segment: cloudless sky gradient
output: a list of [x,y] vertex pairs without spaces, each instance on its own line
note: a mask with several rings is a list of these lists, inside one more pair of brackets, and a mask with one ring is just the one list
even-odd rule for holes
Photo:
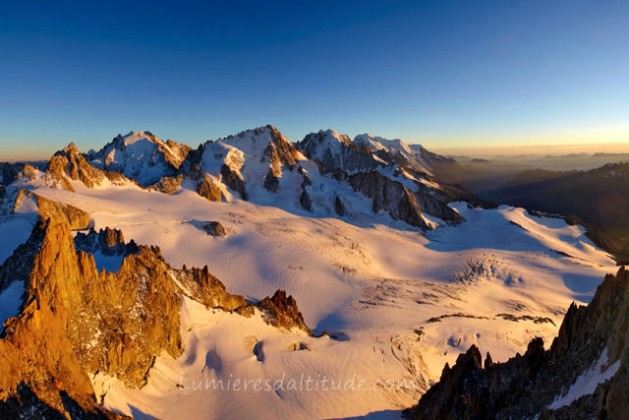
[[0,12],[0,160],[29,157],[43,158],[73,140],[84,150],[98,148],[119,133],[142,129],[195,146],[202,142],[272,122],[295,142],[309,132],[329,127],[353,136],[365,132],[417,142],[437,150],[467,146],[499,147],[553,144],[629,142],[629,1],[404,1],[333,0],[253,1],[127,1],[83,2],[23,0],[3,3]]

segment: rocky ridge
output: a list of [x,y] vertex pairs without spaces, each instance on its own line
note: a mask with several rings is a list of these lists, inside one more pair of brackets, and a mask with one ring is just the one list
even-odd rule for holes
[[[374,213],[382,211],[393,219],[403,221],[418,228],[431,229],[433,224],[425,218],[424,214],[436,217],[447,223],[461,223],[462,217],[448,206],[450,201],[467,200],[477,203],[472,194],[458,186],[441,183],[433,175],[430,167],[449,160],[426,150],[418,145],[408,145],[400,140],[389,140],[365,134],[358,136],[352,141],[349,137],[330,130],[309,134],[300,142],[293,144],[275,127],[268,125],[214,141],[205,142],[195,149],[169,140],[165,142],[146,131],[131,132],[125,136],[120,135],[98,152],[83,154],[72,144],[54,155],[46,168],[45,179],[51,186],[72,190],[71,180],[81,181],[90,189],[109,182],[115,184],[134,182],[141,187],[173,195],[184,189],[192,190],[212,202],[230,201],[230,190],[245,200],[253,199],[267,202],[275,194],[291,195],[292,204],[309,212],[323,212],[350,218],[356,212],[351,209],[348,185],[358,195],[371,198]],[[293,173],[296,167],[304,178],[295,186]],[[328,188],[334,188],[334,194],[329,194]],[[319,180],[317,188],[313,185],[314,180]],[[367,209],[355,209],[362,213]],[[305,171],[306,165],[311,172]]]
[[90,189],[103,184],[107,179],[115,184],[119,184],[126,181],[125,176],[114,171],[105,171],[93,166],[79,150],[75,144],[71,143],[66,147],[53,155],[47,166],[45,174],[46,180],[50,182],[53,186],[71,191],[75,191],[68,179],[84,182],[83,183]]
[[[258,305],[265,314],[269,309],[265,306],[248,303],[243,297],[228,293],[222,283],[209,273],[208,267],[175,269],[165,262],[158,248],[125,243],[121,231],[107,228],[97,232],[78,233],[74,238],[70,231],[76,212],[67,210],[68,206],[38,198],[40,218],[27,242],[18,248],[0,267],[0,280],[7,285],[14,281],[24,281],[25,287],[21,312],[6,321],[0,340],[0,357],[4,360],[0,372],[0,413],[11,416],[24,414],[29,410],[34,413],[70,416],[79,412],[81,417],[116,417],[99,407],[88,374],[99,372],[116,377],[131,388],[143,386],[156,357],[164,351],[177,358],[183,351],[179,317],[182,295],[187,295],[209,307],[251,316]],[[283,321],[277,326],[291,328],[293,324],[308,331],[294,301],[289,298],[285,301],[275,298],[275,318]],[[118,271],[97,270],[96,253],[119,256],[123,259]]]
[[354,190],[371,198],[374,211],[383,210],[396,220],[402,220],[413,226],[430,229],[430,225],[422,216],[423,212],[441,219],[449,223],[458,223],[462,221],[462,217],[448,206],[448,202],[458,200],[473,199],[472,195],[460,187],[440,183],[433,177],[429,165],[423,157],[430,157],[421,146],[413,148],[400,140],[388,140],[366,134],[360,135],[353,140],[332,130],[309,134],[297,146],[307,157],[317,163],[321,173],[330,175],[339,180],[346,180]]
[[[481,354],[477,346],[472,346],[465,354],[461,354],[453,367],[445,366],[440,381],[424,394],[417,407],[411,410],[412,417],[420,419],[491,418],[531,418],[536,417],[544,419],[575,418],[624,418],[629,409],[627,394],[629,383],[629,273],[623,267],[614,275],[607,275],[603,283],[598,287],[595,297],[589,305],[579,307],[573,303],[566,314],[557,336],[548,350],[544,350],[544,342],[538,338],[531,341],[525,354],[516,356],[505,363],[493,363],[488,353],[483,367]],[[558,407],[553,407],[552,403],[567,395],[569,389],[579,377],[588,374],[600,375],[610,369],[610,379],[599,383],[592,392]],[[597,360],[603,372],[596,372]]]
[[180,167],[188,154],[190,147],[170,140],[163,141],[148,131],[133,131],[124,136],[118,135],[98,152],[91,152],[86,155],[92,165],[103,170],[121,173],[127,177],[133,179],[144,187],[159,182],[161,178],[176,176]]

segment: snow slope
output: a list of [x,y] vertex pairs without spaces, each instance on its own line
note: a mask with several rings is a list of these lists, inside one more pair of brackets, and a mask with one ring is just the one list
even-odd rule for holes
[[555,410],[561,407],[569,405],[580,397],[594,393],[598,385],[612,378],[616,373],[620,367],[622,361],[618,360],[610,365],[608,362],[608,349],[605,348],[595,363],[579,377],[576,380],[569,388],[564,395],[558,396],[549,408]]
[[[37,193],[51,199],[66,202],[91,213],[97,229],[107,226],[122,230],[126,239],[160,247],[166,260],[175,267],[208,265],[210,272],[223,281],[229,290],[255,300],[271,294],[280,287],[295,297],[308,325],[318,333],[331,330],[333,337],[306,337],[301,331],[286,332],[268,326],[257,316],[251,318],[211,311],[188,299],[182,307],[182,334],[186,343],[186,353],[175,361],[165,355],[158,357],[147,386],[140,390],[127,389],[113,378],[98,376],[93,380],[107,407],[128,414],[173,418],[202,418],[268,415],[282,418],[347,417],[397,410],[413,405],[433,380],[437,380],[445,363],[451,363],[473,343],[499,361],[524,350],[531,337],[542,336],[548,344],[555,335],[564,313],[573,300],[587,302],[606,273],[615,270],[614,261],[591,244],[580,227],[569,226],[559,219],[539,218],[509,206],[485,211],[456,202],[453,206],[468,222],[425,233],[385,216],[368,214],[369,203],[356,203],[354,217],[330,218],[323,212],[298,210],[297,204],[283,202],[283,196],[260,190],[260,198],[249,202],[231,197],[226,203],[209,202],[188,189],[171,195],[147,191],[133,185],[91,190],[74,181],[76,193],[39,187]],[[301,379],[301,375],[332,381],[364,380],[364,389],[314,391],[305,389],[189,390],[204,380],[256,380]],[[198,228],[200,221],[219,220],[230,233],[224,238],[211,237]],[[296,172],[285,171],[281,181],[284,189],[299,187]]]
[[18,315],[22,302],[22,295],[24,292],[24,283],[21,281],[13,281],[5,290],[0,293],[0,331],[2,330],[4,322],[10,317]]

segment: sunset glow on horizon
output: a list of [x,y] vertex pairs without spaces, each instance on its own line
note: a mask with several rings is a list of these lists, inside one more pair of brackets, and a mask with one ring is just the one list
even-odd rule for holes
[[4,53],[0,77],[0,160],[40,159],[74,141],[83,150],[98,149],[117,134],[135,130],[150,130],[159,136],[192,145],[267,124],[275,125],[294,142],[311,132],[331,128],[352,136],[367,132],[420,144],[437,151],[476,150],[629,143],[629,34],[627,2],[511,2],[319,1],[259,3],[253,2],[164,3],[112,2],[102,5],[68,2],[32,5],[18,2],[5,5],[0,20],[0,47]]

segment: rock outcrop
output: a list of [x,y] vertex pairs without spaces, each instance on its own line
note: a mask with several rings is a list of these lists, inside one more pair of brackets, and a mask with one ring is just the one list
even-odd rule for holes
[[201,196],[205,198],[209,201],[216,202],[220,202],[225,200],[225,198],[222,188],[221,190],[220,182],[210,175],[204,174],[197,182],[197,193]]
[[215,277],[209,273],[207,265],[203,269],[195,268],[188,269],[184,266],[182,270],[178,270],[173,273],[179,282],[185,286],[185,290],[196,300],[211,308],[219,308],[228,311],[232,311],[247,306],[247,302],[242,296],[229,294],[226,290],[224,285]]
[[[505,363],[493,363],[489,354],[482,368],[480,350],[473,345],[466,353],[459,356],[455,365],[451,368],[446,365],[439,381],[420,400],[418,406],[410,412],[417,419],[496,418],[624,418],[629,409],[629,401],[627,391],[629,383],[629,273],[622,267],[616,275],[608,275],[598,289],[592,302],[586,307],[571,306],[566,314],[557,338],[553,342],[549,350],[544,350],[542,339],[537,338],[531,341],[525,354],[516,356]],[[593,393],[581,397],[560,407],[551,408],[553,402],[564,395],[577,378],[594,367],[598,362],[603,364],[603,370],[610,369],[611,379],[598,383]],[[595,377],[602,372],[594,372]]]
[[29,192],[22,190],[19,194],[30,195],[34,196],[38,209],[38,213],[42,220],[50,219],[61,220],[65,220],[71,230],[78,230],[87,229],[91,223],[91,218],[88,213],[78,208],[68,204],[54,202],[34,193]]
[[296,165],[300,157],[300,154],[293,143],[292,143],[275,127],[271,125],[267,125],[266,127],[256,129],[255,131],[257,135],[262,135],[266,130],[269,134],[269,143],[264,152],[263,157],[266,161],[268,161],[271,168],[277,174],[278,169],[281,169],[282,166],[286,166],[290,169]]
[[[19,415],[26,411],[43,415],[111,418],[117,417],[101,409],[98,405],[88,374],[98,372],[116,377],[129,387],[143,387],[156,357],[163,352],[177,358],[183,351],[179,317],[182,296],[186,295],[210,307],[250,315],[252,306],[241,296],[229,294],[219,280],[210,274],[207,267],[175,270],[165,262],[158,248],[125,243],[121,231],[106,228],[98,232],[79,233],[73,238],[66,206],[47,200],[39,223],[35,226],[28,241],[17,249],[0,267],[0,284],[4,286],[14,281],[25,281],[25,290],[20,314],[6,321],[0,340],[0,413]],[[273,298],[267,298],[259,304],[268,322],[279,327],[307,329],[292,297],[277,292]],[[118,271],[97,270],[95,258],[96,253],[123,257]]]
[[10,184],[14,181],[20,177],[23,167],[23,166],[17,163],[12,163],[4,162],[0,164],[0,186],[5,186]]
[[[346,136],[331,130],[308,134],[298,145],[299,150],[318,165],[321,173],[330,175],[339,180],[348,180],[353,189],[371,198],[383,194],[374,191],[374,181],[378,180],[382,187],[402,196],[415,196],[408,199],[403,198],[404,202],[415,201],[410,207],[417,207],[420,211],[439,218],[448,223],[458,223],[463,221],[462,217],[447,205],[451,201],[470,199],[474,200],[473,195],[460,187],[437,182],[432,173],[431,165],[450,160],[425,150],[420,145],[408,145],[399,139],[389,140],[367,134],[359,135],[352,141]],[[392,203],[387,200],[376,200],[373,206],[384,209],[396,219],[404,220],[411,225],[425,228],[429,226],[413,215],[415,209],[409,209],[411,213],[400,216],[396,208],[399,200],[395,198]],[[373,184],[362,186],[363,179]],[[341,208],[335,204],[335,210],[338,215]]]
[[[27,200],[33,204],[40,220],[47,220],[51,219],[60,221],[67,224],[69,229],[85,229],[90,225],[91,221],[90,215],[84,211],[68,204],[58,203],[47,199],[29,191],[23,190],[19,190],[13,203],[13,210],[17,211],[24,205]],[[7,288],[12,281],[27,281],[29,276],[33,269],[33,263],[36,254],[40,248],[45,234],[39,229],[37,224],[26,243],[20,245],[6,261],[0,267],[0,292]]]
[[12,282],[17,281],[27,282],[30,274],[33,270],[35,258],[40,248],[46,233],[41,229],[41,225],[36,225],[27,241],[16,248],[12,255],[6,259],[4,263],[0,265],[0,292],[5,290]]
[[107,256],[125,256],[139,252],[139,248],[134,241],[125,244],[124,236],[121,231],[117,229],[112,229],[107,227],[97,232],[92,229],[87,233],[78,232],[74,239],[75,248],[86,253],[93,254],[97,251]]
[[266,176],[263,184],[265,188],[266,189],[271,192],[277,192],[278,190],[280,181],[281,173],[281,171],[279,175],[271,169],[269,169],[269,171]]
[[227,231],[221,223],[217,221],[211,221],[211,222],[204,223],[203,228],[208,235],[212,236],[223,237],[227,235]]
[[350,176],[348,179],[349,184],[357,191],[372,199],[372,210],[376,213],[384,211],[390,215],[394,220],[401,220],[412,226],[419,227],[423,229],[431,229],[422,216],[422,212],[415,198],[415,195],[400,182],[394,181],[376,171],[365,173],[358,173]]
[[182,174],[177,176],[166,176],[162,178],[157,182],[148,187],[149,189],[161,192],[165,194],[171,195],[179,191],[184,178]]
[[[154,358],[164,350],[176,357],[182,350],[179,328],[180,295],[169,274],[169,268],[155,250],[141,246],[137,253],[126,256],[118,273],[98,272],[92,255],[75,251],[74,242],[66,220],[49,218],[37,225],[29,242],[41,245],[36,252],[24,253],[33,257],[32,261],[24,263],[32,268],[28,276],[23,310],[20,315],[6,321],[4,336],[0,342],[0,355],[4,361],[0,378],[0,400],[15,396],[20,384],[24,383],[43,401],[59,412],[65,412],[62,391],[86,410],[95,410],[95,400],[87,372],[104,372],[118,377],[128,385],[136,387],[143,385]],[[13,263],[11,257],[0,270]]]
[[311,335],[311,331],[307,326],[299,309],[295,300],[292,296],[288,296],[284,290],[277,290],[272,297],[267,297],[260,301],[258,306],[263,313],[268,323],[275,326],[289,330],[293,328],[302,329]]
[[312,201],[306,187],[304,185],[302,188],[302,193],[301,193],[299,198],[299,202],[303,209],[308,210],[306,211],[312,212],[313,210],[312,205]]
[[82,181],[87,187],[92,188],[100,184],[107,179],[105,172],[91,165],[79,151],[75,144],[71,143],[66,148],[54,154],[49,162],[46,171],[46,178],[56,186],[69,191],[75,191],[68,179]]
[[225,164],[223,164],[220,169],[220,173],[222,177],[222,181],[231,189],[239,193],[239,194],[243,200],[247,200],[248,196],[245,187],[245,183],[242,175],[231,167]]

